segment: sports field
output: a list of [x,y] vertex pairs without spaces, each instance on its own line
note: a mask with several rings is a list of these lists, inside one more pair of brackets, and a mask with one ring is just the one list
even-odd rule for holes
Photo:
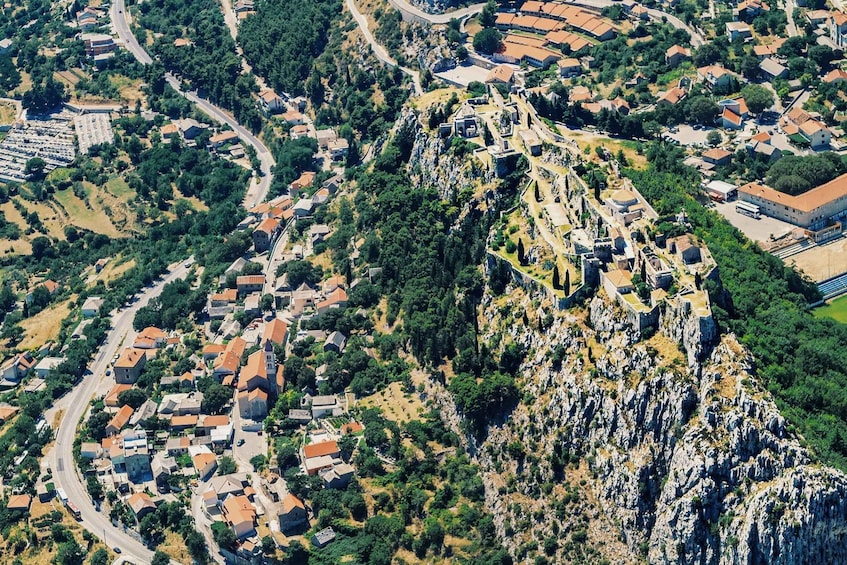
[[825,305],[813,310],[814,315],[818,317],[829,317],[843,323],[847,323],[847,294],[831,301]]

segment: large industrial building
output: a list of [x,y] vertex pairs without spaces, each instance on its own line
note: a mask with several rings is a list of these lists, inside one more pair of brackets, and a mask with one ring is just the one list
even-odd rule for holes
[[761,184],[751,183],[741,186],[738,190],[739,199],[759,206],[762,213],[807,229],[815,231],[826,227],[829,220],[842,220],[847,214],[847,173],[831,181],[797,196],[788,195]]

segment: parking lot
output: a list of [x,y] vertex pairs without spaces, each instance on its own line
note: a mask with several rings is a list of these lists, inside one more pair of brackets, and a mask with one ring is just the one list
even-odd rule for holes
[[674,128],[676,132],[667,132],[667,137],[676,141],[681,145],[685,145],[689,146],[702,144],[705,147],[707,137],[710,131],[714,130],[716,128],[709,128],[695,129],[692,126],[683,124]]
[[488,69],[474,65],[459,65],[454,68],[446,71],[434,73],[434,75],[450,83],[465,86],[475,81],[484,82],[490,72]]
[[747,216],[737,212],[735,207],[736,201],[722,203],[717,203],[714,208],[734,226],[740,230],[750,239],[762,243],[766,243],[773,238],[778,238],[787,234],[796,229],[796,226],[780,220],[763,215],[758,219]]

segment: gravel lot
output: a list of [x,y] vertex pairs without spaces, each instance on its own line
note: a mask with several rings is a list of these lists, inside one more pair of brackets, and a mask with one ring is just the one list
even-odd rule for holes
[[715,209],[733,225],[743,232],[749,239],[759,242],[767,242],[771,236],[779,237],[791,231],[797,227],[793,225],[764,215],[757,219],[738,213],[735,207],[737,201],[732,201],[727,203],[719,203],[715,205]]

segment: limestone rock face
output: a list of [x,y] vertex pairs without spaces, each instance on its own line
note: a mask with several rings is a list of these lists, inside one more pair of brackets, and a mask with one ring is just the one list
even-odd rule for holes
[[410,128],[416,133],[409,164],[411,179],[415,186],[436,189],[443,200],[454,200],[462,189],[492,182],[494,175],[479,160],[472,157],[458,158],[450,152],[450,142],[426,132],[420,122],[424,117],[420,117],[413,111],[407,110],[398,122],[400,128]]
[[[650,563],[847,563],[847,476],[836,470],[812,464],[810,455],[788,428],[768,393],[757,385],[751,355],[731,335],[723,336],[713,348],[701,345],[716,338],[717,329],[680,305],[669,306],[657,337],[639,342],[617,307],[600,295],[590,301],[583,321],[566,313],[545,335],[530,326],[510,326],[508,333],[531,353],[524,362],[522,389],[533,400],[518,407],[505,425],[494,427],[476,451],[490,491],[487,499],[508,546],[520,557],[519,544],[505,535],[527,512],[541,521],[532,525],[537,540],[559,531],[552,498],[537,494],[543,484],[558,481],[549,454],[564,451],[572,455],[563,480],[570,482],[574,458],[586,462],[591,479],[585,482],[593,514],[587,540],[601,539],[605,528],[615,542],[599,543],[599,552],[612,562],[637,562],[639,553]],[[530,470],[525,461],[510,460],[506,446],[516,441],[540,456],[536,471]],[[558,371],[550,363],[551,350],[563,346],[567,357]],[[494,488],[508,472],[515,474],[514,493]]]

